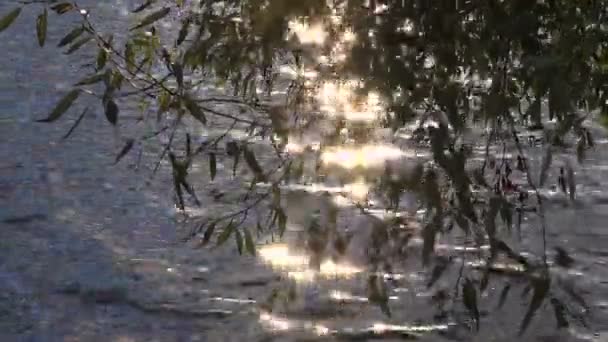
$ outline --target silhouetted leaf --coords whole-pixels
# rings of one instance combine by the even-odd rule
[[[243,253],[243,238],[239,230],[237,229],[235,229],[235,239],[239,255],[242,255]]]
[[[220,246],[225,243],[233,232],[234,232],[235,228],[232,221],[224,228],[224,229],[220,234],[217,239],[217,246]]]
[[[248,229],[244,229],[245,241],[245,246],[248,253],[254,256],[256,255],[256,249],[254,241],[252,236]]]
[[[427,224],[424,228],[422,232],[423,237],[422,260],[424,266],[428,265],[430,261],[430,257],[433,255],[435,246],[436,237],[437,231],[438,233],[439,228],[437,224],[438,219],[434,219]]]
[[[275,208],[277,221],[278,221],[279,232],[279,236],[281,236],[281,238],[286,230],[286,228],[287,218],[282,208],[278,207],[280,208]]]
[[[475,286],[471,280],[467,278],[464,282],[463,287],[463,300],[464,304],[472,318],[476,324],[476,330],[479,330],[479,324],[480,316],[477,301],[477,292]]]
[[[457,213],[455,217],[456,222],[466,235],[468,235],[470,232],[470,224],[467,218],[465,217],[459,213]]]
[[[80,123],[88,111],[90,107],[86,107],[69,130],[62,138],[62,140],[64,140],[68,138],[73,132]]]
[[[590,131],[586,130],[585,133],[586,140],[587,144],[587,146],[592,148],[593,147],[595,146],[595,143],[592,135]]]
[[[388,305],[388,295],[385,284],[384,285],[384,280],[376,275],[370,275],[368,278],[368,288],[367,286],[368,294],[368,298],[369,302],[378,305],[384,314],[390,318],[392,316],[391,313],[390,308]]]
[[[564,304],[558,299],[554,297],[552,298],[551,299],[551,303],[553,307],[557,325],[558,330],[559,329],[566,328],[570,325],[569,324],[566,318],[566,312],[567,310]]]
[[[139,6],[131,12],[134,13],[138,13],[144,10],[156,2],[156,0],[146,0],[143,4]]]
[[[539,186],[543,186],[546,180],[547,174],[552,162],[552,150],[550,146],[547,146],[547,149],[542,159],[541,170],[540,175]]]
[[[21,7],[17,7],[19,8],[16,8],[0,19],[0,32],[1,32],[8,28],[15,20],[19,15],[21,11]]]
[[[188,97],[184,97],[183,102],[185,106],[188,110],[192,116],[204,125],[208,124],[207,123],[207,120],[205,115],[201,107],[193,100]]]
[[[431,276],[428,282],[427,283],[427,288],[429,288],[433,286],[438,279],[440,279],[441,275],[443,274],[450,264],[450,260],[446,257],[437,257],[435,263],[436,263],[432,271]]]
[[[563,248],[559,247],[555,247],[556,254],[555,259],[556,264],[562,267],[568,268],[571,267],[574,262],[574,260]]]
[[[135,139],[129,138],[126,142],[124,146],[119,153],[116,158],[114,164],[116,164],[131,150],[134,145]]]
[[[166,7],[150,14],[143,19],[136,25],[129,30],[132,31],[143,27],[151,24],[163,18],[169,14],[170,12],[170,8]]]
[[[112,125],[116,125],[118,119],[119,109],[117,105],[113,100],[110,100],[105,103],[105,114],[107,119]]]
[[[500,209],[500,214],[501,218],[506,225],[509,230],[512,228],[513,218],[513,205],[510,203],[504,197],[501,202]]]
[[[209,167],[211,180],[214,180],[215,176],[216,176],[217,166],[216,156],[215,153],[211,152],[210,154],[209,152]]]
[[[177,46],[181,45],[187,36],[191,22],[192,21],[188,18],[184,20],[182,25],[178,34],[178,37],[176,43]]]
[[[202,239],[203,245],[206,245],[210,240],[216,227],[217,221],[213,221],[208,225],[207,229],[203,235],[203,241]]]
[[[60,15],[64,14],[74,9],[75,8],[73,4],[68,2],[65,2],[61,3],[51,6],[51,9]]]
[[[38,42],[40,47],[43,47],[45,43],[47,32],[47,25],[48,13],[46,9],[47,8],[45,8],[42,14],[39,15],[36,20],[36,30]]]
[[[561,279],[558,283],[560,287],[570,298],[576,302],[587,311],[589,311],[589,307],[586,302],[582,295],[578,293],[577,289],[574,286],[572,282]]]
[[[531,280],[532,283],[533,295],[531,300],[527,311],[522,321],[520,328],[519,335],[522,335],[527,329],[534,315],[541,306],[549,292],[550,282],[551,281],[547,273],[539,278],[535,278]]]
[[[69,55],[76,51],[89,42],[93,39],[93,37],[89,35],[89,36],[84,37],[73,43],[69,48],[65,54]]]
[[[576,183],[572,166],[569,162],[567,163],[566,164],[566,181],[567,181],[570,199],[574,201],[575,197],[576,189]]]
[[[75,28],[71,31],[64,37],[59,41],[58,47],[62,47],[67,45],[71,43],[81,35],[85,32],[85,28],[82,26],[80,26]]]
[[[505,303],[511,288],[511,284],[509,283],[507,283],[503,288],[500,295],[499,300],[497,307],[497,309],[499,309],[503,307]]]
[[[266,181],[266,177],[265,177],[261,168],[256,158],[254,153],[245,145],[243,145],[242,149],[245,160],[250,169],[251,169],[255,176],[257,181],[264,182]]]
[[[53,110],[48,116],[47,118],[43,119],[37,120],[37,122],[53,122],[59,118],[71,107],[74,102],[79,96],[81,91],[78,89],[73,89],[66,95],[60,100]]]
[[[172,66],[172,70],[179,88],[182,88],[183,86],[183,68],[181,64],[177,63],[173,63]]]

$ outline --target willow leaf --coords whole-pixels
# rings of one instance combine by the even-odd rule
[[[47,32],[47,25],[48,13],[46,9],[47,8],[45,8],[42,14],[39,15],[36,20],[36,30],[38,42],[40,47],[43,47],[45,43]]]
[[[166,7],[150,14],[143,19],[142,19],[140,23],[130,29],[130,31],[132,31],[143,27],[151,24],[163,18],[169,14],[170,12],[170,8]]]
[[[249,230],[248,229],[244,229],[245,241],[245,246],[248,253],[254,256],[256,255],[256,249],[254,241],[252,236]]]
[[[218,237],[217,242],[217,246],[220,246],[225,243],[230,236],[233,232],[235,227],[234,228],[233,222],[230,222],[224,229]]]
[[[85,32],[85,28],[82,26],[80,26],[75,28],[71,31],[65,36],[61,39],[58,45],[58,47],[62,47],[67,45],[71,43],[81,35]]]
[[[37,122],[52,122],[60,118],[72,105],[79,96],[81,92],[79,89],[73,89],[59,101],[55,107],[49,115],[44,119],[37,120]]]
[[[215,153],[209,153],[209,167],[211,180],[214,180],[217,170],[217,164],[216,157]]]
[[[1,32],[8,28],[15,20],[19,15],[21,11],[21,7],[17,7],[19,8],[16,8],[0,19],[0,32]]]

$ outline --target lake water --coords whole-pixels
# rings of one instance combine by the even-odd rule
[[[153,127],[140,128],[136,103],[121,103],[121,128],[109,126],[98,103],[68,140],[61,140],[85,105],[79,104],[55,124],[36,123],[87,69],[79,64],[83,55],[65,56],[55,45],[74,24],[50,13],[47,46],[41,49],[36,42],[34,21],[41,8],[28,5],[12,27],[0,34],[0,147],[0,341],[223,341],[398,340],[415,337],[424,341],[513,341],[531,296],[524,296],[525,283],[517,277],[494,277],[478,300],[481,311],[481,331],[472,335],[465,322],[439,318],[432,298],[437,288],[446,287],[450,293],[461,264],[456,261],[430,290],[426,285],[430,273],[421,267],[419,257],[406,258],[385,273],[390,317],[368,299],[368,270],[359,257],[375,219],[361,215],[351,202],[368,197],[366,179],[352,179],[342,171],[362,167],[370,172],[392,159],[398,164],[426,156],[407,144],[395,145],[381,129],[374,132],[377,138],[362,148],[345,147],[321,151],[327,167],[334,171],[323,183],[308,182],[283,188],[288,224],[285,240],[273,242],[269,234],[259,234],[257,257],[238,256],[232,239],[224,247],[197,248],[180,240],[190,227],[175,210],[170,166],[165,162],[153,176],[164,136],[137,147],[116,166],[112,163],[128,136],[152,132]],[[575,163],[578,204],[570,204],[560,192],[546,190],[547,248],[553,257],[553,247],[562,246],[577,261],[571,269],[552,268],[557,278],[574,283],[590,308],[589,328],[555,329],[554,313],[547,300],[521,341],[608,341],[608,233],[606,229],[608,202],[608,136],[599,125],[589,122],[597,143],[582,166]],[[301,247],[303,228],[310,223],[310,213],[319,210],[322,218],[330,206],[339,207],[338,229],[355,234],[344,261],[325,257],[314,271],[309,265],[311,256]],[[243,184],[230,177],[231,160],[219,160],[216,180],[210,181],[205,160],[195,166],[192,177],[203,206],[188,208],[191,215],[215,215],[237,208]],[[373,94],[367,94],[356,109],[346,99],[354,86],[327,82],[313,98],[325,114],[349,113],[347,120],[371,124],[383,103]],[[89,6],[99,27],[124,33],[131,24],[123,19],[132,3],[86,1],[80,5]],[[532,218],[522,223],[522,239],[513,238],[510,244],[518,250],[539,254],[538,223]],[[277,288],[280,295],[296,293],[290,305],[269,311],[263,304]],[[438,250],[467,253],[466,239],[440,240]],[[286,148],[296,152],[315,140],[323,125]],[[508,282],[512,293],[505,305],[498,309],[499,295]],[[543,148],[530,148],[530,158],[537,169]],[[314,41],[320,34],[309,28],[300,39]],[[0,3],[0,13],[6,13],[16,5],[12,0]],[[259,155],[262,166],[270,168],[270,155]],[[464,305],[448,308],[466,317]],[[558,155],[554,164],[560,165],[570,157]],[[549,183],[556,183],[557,171],[550,171]],[[352,37],[345,33],[340,43],[346,46]],[[203,137],[215,132],[192,130]],[[381,203],[373,213],[384,214]],[[289,78],[290,70],[284,69],[281,77]],[[415,222],[410,222],[412,231],[417,229]]]

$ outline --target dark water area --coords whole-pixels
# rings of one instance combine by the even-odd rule
[[[190,176],[202,206],[186,205],[187,218],[175,208],[171,168],[167,160],[153,173],[169,133],[142,143],[116,165],[115,157],[130,136],[154,133],[158,125],[139,120],[142,112],[137,101],[122,101],[119,127],[108,125],[99,104],[85,99],[53,124],[37,123],[76,82],[89,72],[83,61],[95,60],[95,48],[66,56],[54,45],[76,24],[75,17],[50,16],[46,48],[37,46],[34,21],[41,7],[26,6],[17,21],[0,35],[3,51],[0,55],[0,341],[395,341],[409,339],[432,341],[608,341],[608,234],[605,223],[608,216],[608,136],[594,114],[583,122],[595,138],[595,148],[588,150],[583,165],[571,154],[555,152],[542,194],[545,198],[546,246],[549,260],[554,260],[560,246],[575,260],[569,269],[550,262],[551,286],[557,299],[569,303],[571,325],[558,330],[550,298],[543,302],[524,336],[516,336],[534,292],[510,262],[497,261],[485,289],[477,294],[480,324],[478,332],[462,299],[444,305],[440,295],[455,296],[467,278],[482,279],[485,270],[481,254],[489,250],[489,244],[476,245],[472,238],[459,233],[440,235],[434,249],[450,263],[441,277],[429,286],[433,268],[421,267],[423,209],[418,211],[416,194],[406,193],[400,199],[403,236],[407,236],[408,249],[401,252],[397,237],[379,252],[391,269],[370,266],[366,252],[379,222],[391,216],[386,199],[375,188],[387,165],[408,175],[418,162],[431,159],[428,147],[411,141],[417,127],[415,121],[395,131],[380,118],[404,91],[398,87],[399,63],[410,63],[407,52],[387,45],[382,56],[396,57],[383,73],[383,61],[368,58],[377,31],[369,30],[367,39],[360,39],[368,26],[347,27],[349,22],[320,11],[325,21],[297,18],[289,22],[290,34],[305,45],[302,68],[281,60],[276,68],[276,89],[259,97],[270,106],[288,99],[287,84],[296,79],[312,85],[304,101],[318,119],[302,130],[291,128],[285,151],[302,163],[302,175],[294,181],[281,183],[282,201],[287,219],[285,236],[262,232],[256,235],[256,256],[239,255],[233,238],[223,246],[199,248],[182,240],[195,217],[216,216],[239,208],[249,172],[244,162],[232,177],[232,159],[219,159],[215,178],[211,181],[206,159],[195,162]],[[133,23],[127,14],[137,5],[128,1],[85,1],[78,4],[91,10],[91,19],[103,30],[113,30],[116,41],[123,41]],[[515,229],[504,237],[511,247],[532,260],[540,259],[544,245],[537,215],[525,215],[519,234]],[[336,220],[331,234],[351,236],[343,253],[328,246],[319,260],[308,249],[312,224],[330,225]],[[472,160],[481,163],[485,153],[486,130],[473,124],[463,137],[473,146]],[[572,164],[576,182],[576,201],[570,201],[558,187],[559,166]],[[215,126],[182,128],[198,142],[220,134],[230,123],[220,122]],[[266,141],[253,142],[262,167],[274,167],[273,150]],[[526,149],[530,170],[540,170],[545,148],[539,144]],[[223,95],[229,87],[209,81],[196,89],[204,97]],[[515,160],[515,146],[489,148],[496,159]],[[87,105],[92,108],[69,139],[61,140]],[[179,31],[179,14],[161,28],[163,36]],[[262,213],[257,212],[243,220],[252,232]],[[246,127],[238,127],[229,134],[232,139],[247,137]],[[416,30],[415,22],[405,21],[401,32],[407,36]],[[526,174],[514,171],[513,182],[525,187]],[[18,2],[0,2],[1,15],[15,7]],[[238,109],[224,102],[213,108],[230,112]],[[370,206],[364,215],[357,205],[366,202]],[[421,69],[440,60],[419,61]],[[368,67],[374,71],[365,78],[360,73]],[[334,125],[342,119],[342,130]],[[343,16],[351,21],[354,12]],[[542,103],[543,118],[548,106]]]

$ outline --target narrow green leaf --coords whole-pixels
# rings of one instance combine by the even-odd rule
[[[91,36],[87,36],[80,39],[70,46],[68,50],[65,54],[69,55],[76,51],[89,42],[94,38]]]
[[[64,140],[68,138],[73,132],[80,123],[88,111],[90,107],[86,107],[69,130],[62,138],[62,140]]]
[[[235,239],[239,255],[242,255],[243,253],[243,238],[239,230],[237,228],[235,231]]]
[[[115,89],[121,89],[123,80],[124,80],[124,76],[120,72],[115,70],[116,71],[112,72],[112,78],[110,84],[111,87]]]
[[[208,124],[207,123],[207,120],[205,115],[202,109],[195,101],[188,97],[184,97],[183,102],[185,106],[193,117],[204,125]]]
[[[105,107],[105,114],[107,119],[112,125],[116,125],[118,119],[119,109],[117,105],[113,100],[110,100],[106,102]]]
[[[129,138],[126,142],[124,146],[121,150],[120,153],[116,156],[114,164],[116,164],[131,150],[134,145],[135,139]]]
[[[265,182],[266,181],[266,177],[265,177],[261,168],[256,158],[254,153],[245,145],[243,145],[242,149],[245,160],[250,169],[251,169],[256,177],[256,180],[261,182]]]
[[[209,152],[209,167],[211,180],[214,180],[217,170],[217,164],[216,157],[215,153],[211,152],[210,154]]]
[[[59,118],[71,107],[75,100],[79,97],[80,93],[80,89],[73,89],[66,95],[61,99],[52,111],[47,118],[43,119],[37,120],[37,122],[53,122]]]
[[[75,86],[89,85],[97,83],[103,81],[106,76],[106,73],[97,73],[99,74],[92,75],[85,78],[75,83]]]
[[[256,255],[256,249],[254,241],[252,236],[249,230],[245,228],[244,230],[245,240],[245,246],[248,253],[254,256]]]
[[[106,49],[102,48],[100,48],[97,56],[96,63],[96,69],[99,70],[103,69],[105,67],[107,60],[108,57],[108,53]]]
[[[127,71],[130,73],[132,73],[134,69],[135,65],[135,54],[132,43],[128,42],[125,44],[125,59]]]
[[[45,43],[47,32],[47,23],[48,13],[46,8],[45,8],[42,14],[39,15],[36,20],[36,30],[38,42],[40,47],[43,47]]]
[[[235,229],[233,228],[235,228],[232,221],[224,228],[224,229],[218,237],[217,242],[217,246],[220,246],[226,242]]]
[[[479,330],[479,324],[480,316],[477,301],[477,292],[473,283],[468,277],[463,284],[463,301],[465,306],[469,312],[471,316],[476,323],[476,330]]]
[[[58,47],[62,47],[67,45],[71,43],[77,38],[85,32],[85,28],[82,26],[80,26],[75,28],[71,31],[65,36],[61,39],[58,45]]]
[[[73,4],[67,2],[63,2],[52,6],[51,9],[60,15],[64,14],[74,9],[75,8]]]
[[[19,8],[16,8],[0,19],[0,32],[1,32],[8,28],[15,20],[19,15],[21,11],[21,7],[17,7]]]
[[[147,16],[138,24],[130,29],[130,31],[132,31],[143,27],[151,24],[163,18],[169,14],[170,12],[170,8],[166,7],[152,13]]]
[[[278,220],[279,232],[279,236],[283,237],[283,235],[286,230],[286,226],[287,218],[282,208],[275,208],[277,220]]]

